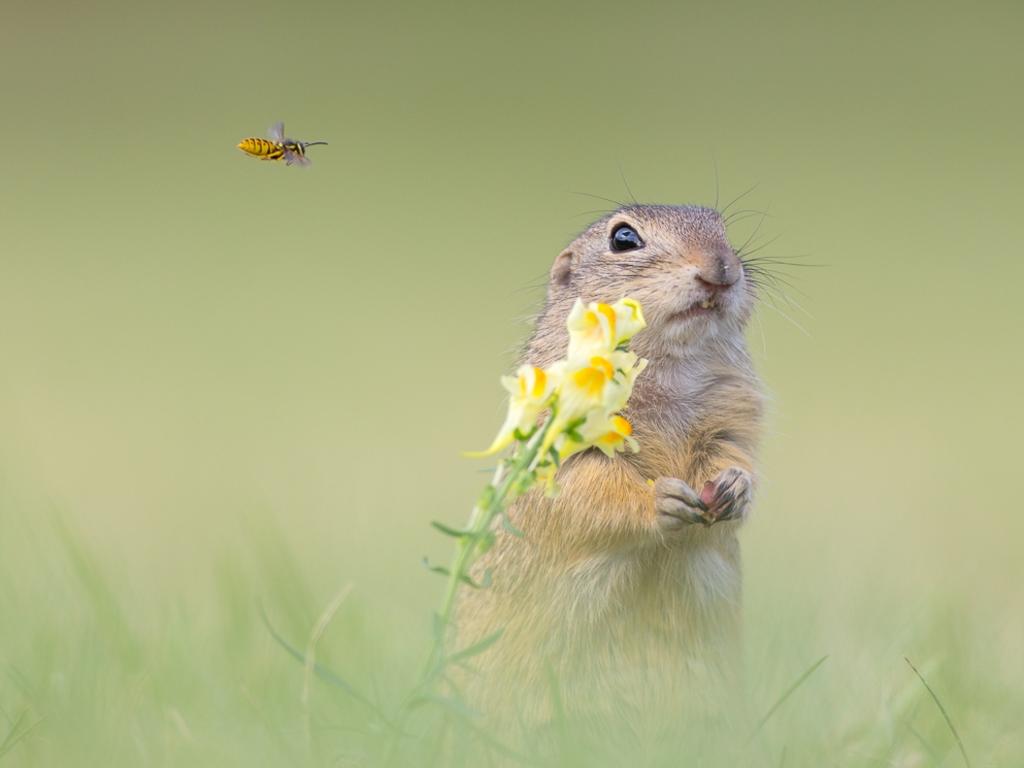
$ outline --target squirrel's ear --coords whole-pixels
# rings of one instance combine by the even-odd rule
[[[550,276],[552,284],[564,287],[568,285],[572,277],[573,255],[571,249],[566,249],[559,254],[552,267]]]

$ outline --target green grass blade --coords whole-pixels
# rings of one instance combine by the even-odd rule
[[[457,663],[482,653],[498,641],[504,632],[504,628],[502,628],[484,638],[478,642],[451,655],[448,660],[451,663]]]
[[[827,659],[829,655],[825,655],[820,658],[805,671],[775,702],[761,719],[758,723],[750,737],[751,740],[764,726],[779,709],[811,676]]]
[[[313,669],[317,677],[342,690],[352,698],[362,704],[380,719],[386,725],[393,730],[397,728],[379,707],[340,676],[319,662],[313,662]],[[263,623],[272,637],[290,656],[303,665],[307,664],[307,656],[282,637],[272,625],[262,605],[260,605],[260,612]]]
[[[948,727],[955,739],[967,768],[971,768],[971,763],[962,740],[947,711],[931,687],[909,658],[904,657],[907,663],[924,686],[935,703],[943,717]]]
[[[38,726],[42,723],[42,718],[24,728],[21,727],[27,714],[27,709],[18,716],[10,730],[0,745],[0,759],[10,752],[19,743],[24,739]]]

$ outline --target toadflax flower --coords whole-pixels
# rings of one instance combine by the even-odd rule
[[[490,447],[484,451],[469,454],[475,456],[485,456],[499,452],[515,441],[517,437],[530,433],[536,427],[539,414],[548,406],[552,394],[558,382],[559,373],[558,369],[547,370],[531,365],[523,365],[517,371],[516,376],[502,376],[502,384],[510,394],[508,414],[505,421]]]
[[[566,322],[570,337],[568,355],[569,360],[588,357],[594,354],[610,353],[625,343],[646,325],[639,303],[632,299],[624,298],[611,305],[600,303],[583,304],[582,299],[577,299]]]
[[[592,411],[587,417],[585,422],[572,433],[563,434],[555,443],[555,448],[558,452],[560,461],[573,454],[592,446],[597,448],[611,458],[615,453],[628,449],[635,452],[639,449],[636,439],[632,437],[633,428],[629,421],[619,414],[607,414],[600,411]],[[573,438],[580,437],[579,441]]]
[[[516,376],[503,378],[503,384],[510,394],[509,409],[506,419],[492,445],[485,451],[473,455],[492,455],[517,442],[525,446],[538,428],[543,432],[531,446],[530,471],[552,489],[555,469],[563,458],[594,446],[611,457],[618,451],[638,449],[630,423],[619,413],[626,405],[637,377],[648,363],[626,349],[626,344],[645,324],[640,305],[635,300],[624,298],[612,304],[575,302],[567,321],[569,340],[566,358],[546,368],[527,365],[520,367]]]
[[[561,371],[561,381],[551,427],[541,448],[542,453],[555,444],[563,433],[570,432],[569,438],[573,443],[582,444],[578,451],[592,444],[578,429],[590,419],[591,423],[607,422],[613,413],[624,408],[632,392],[635,379],[646,365],[646,360],[641,360],[634,353],[623,351],[614,351],[605,355],[593,355],[589,359],[575,363],[565,362]],[[591,432],[589,436],[596,439],[597,433]]]

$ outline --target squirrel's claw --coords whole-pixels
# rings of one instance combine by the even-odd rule
[[[714,480],[706,482],[700,493],[700,499],[706,507],[707,524],[732,520],[741,520],[745,518],[749,507],[752,493],[753,479],[749,472],[738,467],[731,467],[724,470]]]
[[[660,477],[654,482],[655,509],[659,526],[666,530],[676,530],[684,526],[698,523],[706,525],[713,521],[707,518],[707,507],[698,494],[684,481],[670,477]]]

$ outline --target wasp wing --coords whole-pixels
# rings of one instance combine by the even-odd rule
[[[271,126],[268,132],[269,137],[274,141],[279,143],[284,140],[284,123],[279,121]]]
[[[286,149],[284,153],[284,158],[287,166],[295,165],[302,166],[302,167],[309,166],[311,161],[304,155],[290,149]]]

